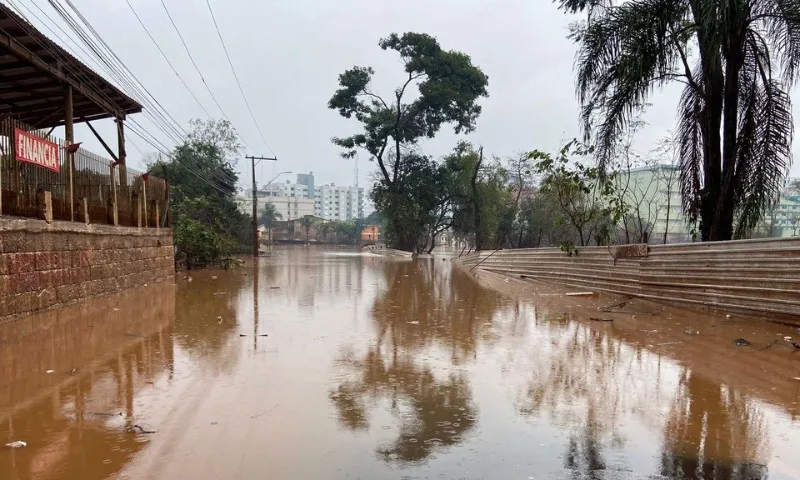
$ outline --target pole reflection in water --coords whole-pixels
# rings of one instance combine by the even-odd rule
[[[443,260],[380,257],[346,249],[303,247],[273,249],[272,256],[229,270],[180,273],[175,291],[101,299],[68,318],[66,310],[49,319],[27,319],[0,326],[0,441],[25,440],[28,448],[0,450],[0,479],[152,479],[523,478],[673,479],[694,478],[727,480],[800,478],[800,463],[792,448],[800,439],[796,355],[777,347],[765,351],[737,349],[729,340],[756,329],[772,339],[785,334],[786,327],[742,322],[730,329],[702,327],[707,334],[688,337],[674,324],[688,314],[670,310],[638,321],[589,322],[603,299],[505,296],[476,282],[472,275]],[[145,425],[156,434],[130,433],[134,425]],[[693,313],[698,324],[710,321]]]

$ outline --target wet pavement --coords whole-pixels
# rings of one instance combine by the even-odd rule
[[[794,328],[719,313],[703,314],[604,296],[564,296],[565,290],[486,274],[474,275],[441,259],[388,258],[345,250],[298,248],[276,249],[273,256],[234,270],[181,272],[175,285],[154,285],[0,325],[0,479],[559,479],[699,478],[710,479],[800,479],[800,356],[783,337],[800,335]],[[23,448],[2,448],[15,439],[28,443]],[[745,337],[752,345],[738,348],[732,340]]]

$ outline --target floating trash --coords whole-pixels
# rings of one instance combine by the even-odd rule
[[[13,448],[19,448],[26,447],[27,443],[23,441],[15,441],[5,444],[6,447]]]

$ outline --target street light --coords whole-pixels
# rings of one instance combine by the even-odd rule
[[[294,172],[288,171],[284,171],[277,174],[270,180],[265,185],[263,190],[274,182],[279,176],[286,174],[290,174]],[[270,241],[270,247],[272,244],[271,219],[270,218],[268,228],[269,239]],[[254,196],[256,199],[256,203],[257,201],[257,196],[255,195]],[[272,204],[272,202],[268,203]]]

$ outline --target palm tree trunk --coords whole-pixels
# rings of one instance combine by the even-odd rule
[[[711,236],[718,240],[729,240],[733,238],[734,204],[734,198],[736,190],[736,169],[739,93],[739,72],[743,62],[741,52],[741,43],[738,32],[732,32],[729,50],[726,60],[723,121],[723,143],[722,182],[720,194],[717,205]]]
[[[721,151],[722,141],[720,135],[725,85],[721,58],[716,40],[711,33],[700,29],[697,36],[703,80],[702,84],[705,103],[701,113],[701,134],[703,138],[703,177],[704,187],[701,193],[700,206],[700,229],[702,241],[718,240],[719,229],[714,228],[717,203],[721,197],[722,157]],[[702,23],[705,14],[702,0],[693,0],[691,4],[692,14],[696,23]]]

